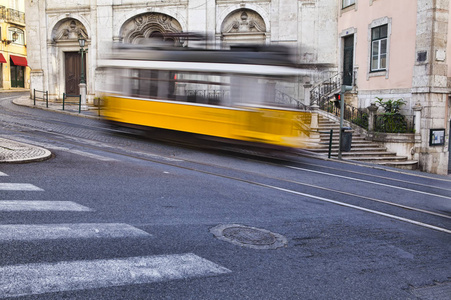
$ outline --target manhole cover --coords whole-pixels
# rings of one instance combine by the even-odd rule
[[[218,239],[222,240],[238,245],[255,249],[275,249],[283,247],[287,244],[286,238],[281,235],[262,229],[234,224],[227,225],[219,225],[211,229],[210,232],[215,235]]]

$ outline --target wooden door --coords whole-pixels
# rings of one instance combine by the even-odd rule
[[[17,66],[11,63],[10,65],[11,81],[11,87],[14,88],[22,88],[25,86],[24,85],[25,67],[21,66]]]
[[[78,52],[65,52],[65,78],[66,94],[73,95],[79,95],[80,93],[79,87],[81,75],[81,54]],[[84,62],[84,66],[86,66],[85,61]],[[86,67],[83,68],[86,70]]]

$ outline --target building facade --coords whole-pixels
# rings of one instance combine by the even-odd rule
[[[387,146],[400,154],[419,161],[419,166],[424,171],[441,174],[446,174],[451,171],[449,145],[451,114],[450,104],[451,80],[451,58],[450,1],[416,0],[343,0],[339,2],[340,8],[338,15],[338,43],[339,53],[338,68],[344,74],[343,79],[346,84],[355,86],[347,101],[360,108],[367,108],[379,98],[386,100],[404,99],[405,103],[401,108],[402,114],[415,120],[415,135],[409,139],[408,134],[398,138],[407,139],[402,143],[392,143],[385,141]]]
[[[86,83],[88,104],[96,96],[105,79],[103,71],[98,68],[97,61],[110,52],[114,43],[146,44],[162,37],[185,47],[189,42],[169,38],[171,33],[193,32],[206,34],[209,40],[209,47],[221,48],[231,44],[244,43],[278,44],[291,46],[295,49],[298,63],[318,65],[335,65],[337,51],[335,46],[336,36],[336,19],[337,9],[334,0],[311,1],[273,0],[170,0],[166,1],[154,0],[82,0],[72,1],[50,0],[27,0],[27,37],[34,42],[28,45],[28,58],[31,69],[31,88],[48,91],[50,99],[62,99],[63,93],[72,94],[79,94],[80,70],[81,66],[78,41],[78,37],[82,36],[87,40],[86,69]],[[307,102],[308,94],[303,86],[309,86],[311,79],[303,78],[297,91],[293,91],[293,96]]]
[[[299,64],[317,66],[319,71],[313,76],[300,78],[297,90],[289,92],[290,96],[310,105],[310,89],[334,74],[342,73],[343,83],[354,87],[347,98],[350,103],[359,108],[366,108],[376,101],[376,97],[384,99],[403,99],[406,103],[402,108],[402,113],[415,119],[416,133],[401,144],[384,142],[400,155],[408,155],[410,159],[418,160],[421,170],[445,175],[451,167],[449,150],[451,65],[448,61],[451,53],[449,12],[450,0],[205,0],[26,0],[28,51],[28,63],[31,69],[30,78],[30,88],[49,92],[50,100],[62,99],[63,93],[79,94],[81,63],[78,38],[84,37],[88,51],[85,57],[86,82],[88,105],[97,96],[106,79],[102,69],[98,67],[98,61],[110,52],[115,43],[147,44],[163,39],[169,42],[188,47],[190,42],[175,38],[170,33],[191,32],[205,33],[209,40],[208,47],[223,48],[236,43],[253,43],[287,45],[293,47]]]
[[[30,68],[27,67],[27,50],[25,28],[25,5],[24,1],[14,1],[2,0],[0,3],[0,38],[1,42],[0,47],[0,61],[1,65],[0,80],[0,89],[8,90],[18,88],[29,88],[29,80]]]

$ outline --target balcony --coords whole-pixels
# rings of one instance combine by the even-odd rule
[[[0,6],[0,18],[8,22],[17,23],[23,25],[25,25],[25,13],[14,9],[8,8],[4,6]]]

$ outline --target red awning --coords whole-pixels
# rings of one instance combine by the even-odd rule
[[[27,66],[27,59],[25,57],[21,57],[13,55],[10,55],[11,60],[13,61],[14,65],[21,66]]]
[[[0,53],[0,63],[7,63],[6,59],[4,58],[3,54]]]

